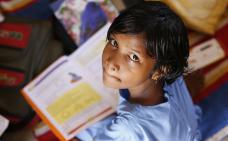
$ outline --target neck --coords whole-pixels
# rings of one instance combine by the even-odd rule
[[[163,102],[164,98],[163,97],[163,92],[162,83],[160,82],[155,83],[155,81],[148,79],[140,85],[136,87],[132,88],[129,88],[130,96],[130,102],[131,102],[147,106],[152,105],[156,105]]]

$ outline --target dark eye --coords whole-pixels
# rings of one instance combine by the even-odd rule
[[[111,39],[110,42],[113,47],[118,47],[118,44],[116,40]]]
[[[139,57],[138,56],[134,54],[130,54],[130,56],[129,56],[132,61],[137,62],[139,61]]]

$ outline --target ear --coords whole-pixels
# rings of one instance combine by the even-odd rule
[[[161,78],[161,74],[159,70],[157,70],[152,74],[151,78],[152,80],[157,81]]]
[[[167,67],[163,66],[162,66],[154,72],[151,77],[152,80],[157,81],[167,74],[168,72],[168,71]]]

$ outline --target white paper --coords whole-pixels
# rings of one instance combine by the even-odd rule
[[[4,117],[0,115],[0,138],[1,136],[7,128],[9,124],[9,120]]]

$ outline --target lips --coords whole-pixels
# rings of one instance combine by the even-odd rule
[[[113,79],[119,81],[121,81],[119,78],[110,74],[103,68],[103,75],[107,78]]]

